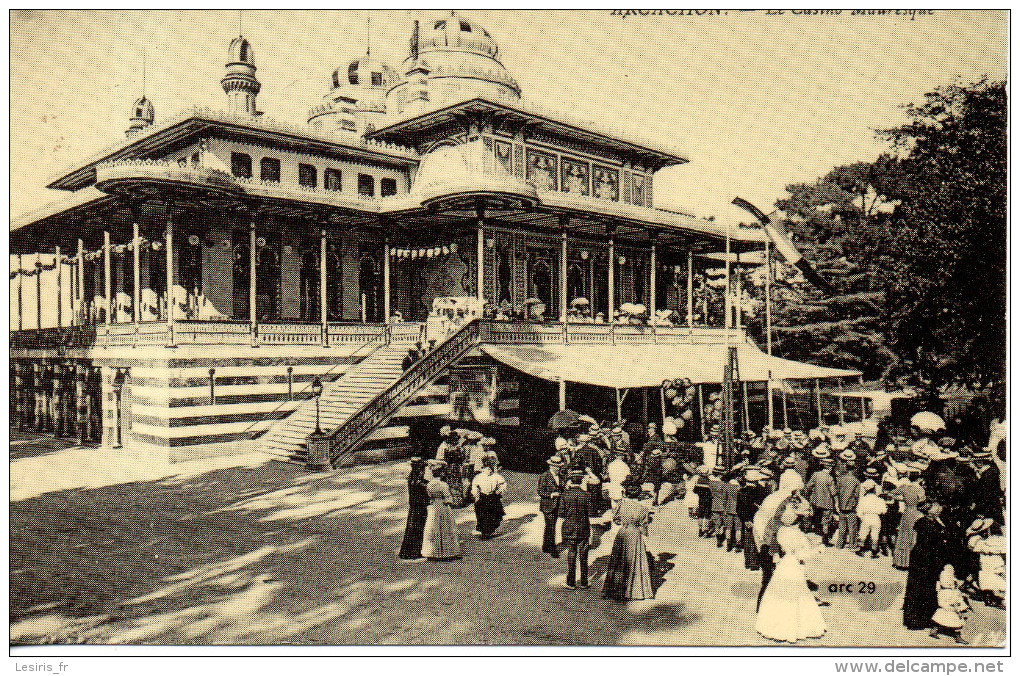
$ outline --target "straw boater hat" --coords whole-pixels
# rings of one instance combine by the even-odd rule
[[[843,450],[839,455],[840,459],[846,462],[854,462],[856,459],[856,455],[853,451],[849,450]]]
[[[745,469],[745,479],[748,481],[761,481],[764,477],[758,468],[753,467],[749,467]]]
[[[814,458],[821,460],[830,459],[831,453],[828,448],[820,445],[820,446],[814,449],[811,453]]]
[[[468,435],[470,431],[466,429],[462,428],[458,428],[454,431],[458,436],[465,437]]]
[[[564,463],[563,459],[557,454],[552,456],[546,461],[548,465],[556,467],[562,467]]]
[[[815,441],[824,441],[826,437],[824,432],[819,428],[814,428],[808,431],[808,439]]]
[[[433,472],[444,469],[447,465],[446,461],[434,459],[430,459],[427,464],[429,469],[433,471]]]
[[[797,463],[796,459],[791,456],[787,456],[782,463],[782,467],[791,469],[796,467]]]
[[[774,472],[768,468],[760,468],[759,471],[762,477],[762,480],[770,479],[774,477]]]
[[[866,477],[878,477],[880,474],[877,468],[873,467],[867,467],[864,472]]]
[[[476,431],[469,431],[465,436],[469,439],[475,441],[481,440],[483,437],[483,433]]]
[[[985,518],[981,519],[977,519],[966,529],[966,535],[969,536],[981,533],[988,530],[994,524],[994,520],[990,518]]]
[[[661,448],[657,447],[656,447],[652,449],[651,454],[653,456],[661,456],[662,452]]]
[[[727,468],[722,464],[718,464],[712,469],[713,474],[722,474],[726,472]]]

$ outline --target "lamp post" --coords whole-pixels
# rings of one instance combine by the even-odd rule
[[[321,430],[320,421],[320,400],[323,390],[323,385],[320,377],[315,377],[311,386],[311,392],[315,399],[316,413],[316,426],[314,432],[308,435],[306,442],[308,453],[308,468],[319,471],[328,471],[333,470],[329,455],[330,444],[328,436]]]
[[[319,377],[315,377],[312,383],[311,389],[316,402],[316,425],[315,434],[322,435],[323,433],[320,427],[320,399],[323,389],[322,383]]]

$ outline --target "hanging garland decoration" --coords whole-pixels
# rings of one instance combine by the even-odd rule
[[[392,248],[390,251],[391,258],[416,260],[421,259],[430,259],[442,256],[448,256],[457,253],[459,248],[457,243],[453,242],[445,245],[420,248]]]
[[[10,279],[14,280],[18,276],[32,277],[44,271],[56,270],[56,262],[49,264],[37,263],[34,269],[18,269],[10,271]],[[158,240],[151,240],[140,238],[141,250],[159,251],[163,249],[163,242]],[[86,262],[92,262],[103,258],[104,252],[102,247],[94,251],[82,252],[82,259]],[[134,251],[134,245],[132,241],[121,245],[110,245],[111,254],[121,254]],[[73,265],[77,263],[78,256],[61,254],[61,263],[68,265]]]

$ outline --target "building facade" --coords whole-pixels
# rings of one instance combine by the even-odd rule
[[[241,36],[230,44],[222,82],[227,110],[189,109],[161,122],[144,96],[133,105],[125,139],[70,169],[47,187],[67,191],[70,198],[13,222],[11,377],[14,424],[180,459],[234,451],[242,441],[283,458],[299,457],[312,422],[311,382],[325,381],[318,422],[332,438],[335,457],[404,440],[409,420],[450,414],[450,368],[485,358],[484,344],[543,345],[721,345],[733,341],[756,351],[743,334],[709,318],[699,254],[729,245],[734,252],[763,248],[763,233],[743,228],[728,232],[716,222],[654,207],[655,173],[688,160],[661,144],[638,139],[531,104],[499,60],[499,48],[485,27],[452,13],[412,29],[408,57],[397,70],[367,54],[334,71],[326,94],[301,126],[271,121],[258,110],[259,81],[254,48]],[[58,309],[55,323],[44,327],[40,308],[23,303],[21,290],[48,275]],[[647,319],[614,323],[613,317],[628,306]],[[417,341],[426,356],[408,366],[404,357]]]

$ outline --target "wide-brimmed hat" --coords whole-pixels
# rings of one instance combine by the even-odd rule
[[[464,428],[458,428],[453,431],[459,436],[463,437],[468,435],[470,431]]]
[[[994,523],[994,520],[990,518],[980,518],[982,519],[977,519],[966,529],[966,535],[973,535],[989,530]]]
[[[873,467],[867,467],[864,471],[865,476],[870,477],[877,477],[881,475],[877,468]]]
[[[578,416],[578,421],[588,423],[589,425],[593,424],[597,424],[597,420],[591,416],[586,414],[582,414]]]
[[[653,456],[662,456],[662,449],[657,447],[652,449],[651,454]]]
[[[427,464],[428,468],[434,472],[443,469],[447,467],[447,463],[445,461],[436,459],[430,459]]]
[[[594,423],[589,426],[588,431],[589,434],[593,435],[597,434],[603,430],[598,423]]]
[[[589,441],[591,439],[591,435],[583,433],[576,436],[577,440],[577,441],[582,443],[585,442]]]
[[[720,474],[724,473],[728,470],[727,469],[724,465],[720,464],[717,464],[711,471],[715,474]]]
[[[990,461],[992,457],[991,452],[984,450],[979,450],[974,452],[971,456],[974,461]]]
[[[745,468],[744,474],[746,481],[761,481],[764,477],[758,468],[747,467],[749,468]]]
[[[787,456],[782,463],[782,467],[787,468],[795,468],[797,464],[796,459],[792,456]]]
[[[852,462],[856,460],[856,453],[850,450],[844,450],[839,454],[839,458],[847,462]]]
[[[546,461],[548,465],[558,467],[564,466],[564,460],[558,455],[554,455]]]
[[[811,453],[814,458],[821,460],[829,459],[831,455],[830,449],[820,446],[811,451]]]
[[[803,439],[807,438],[805,434],[802,430],[795,430],[791,431],[787,430],[784,430],[784,434],[788,434],[793,440]]]

